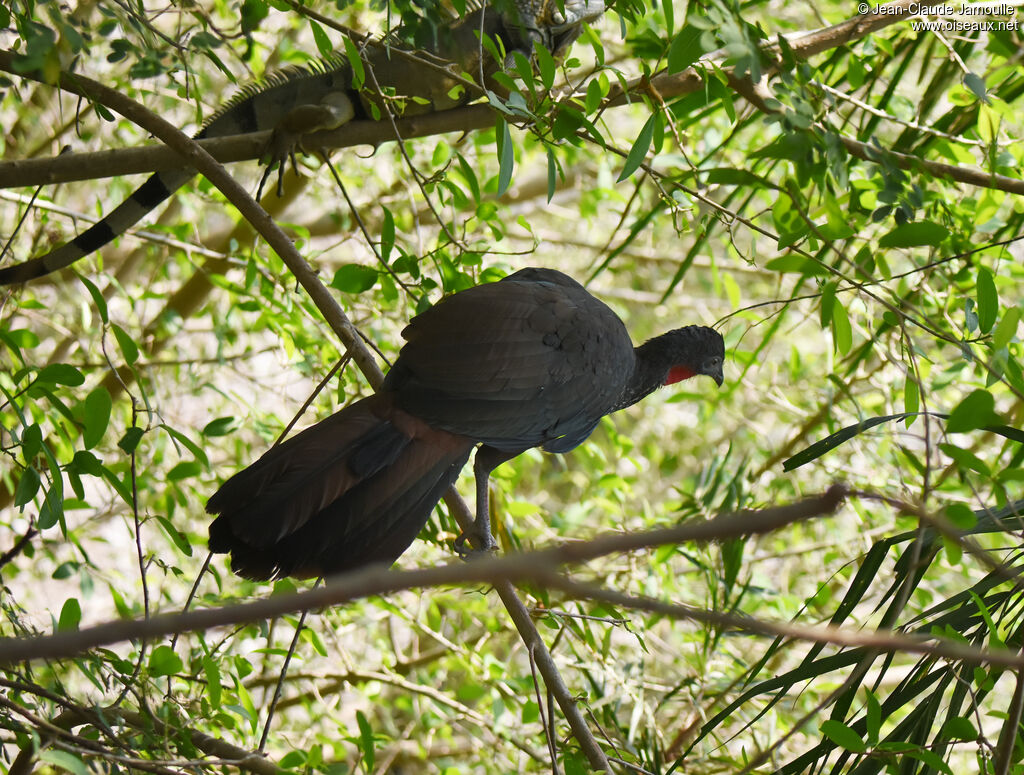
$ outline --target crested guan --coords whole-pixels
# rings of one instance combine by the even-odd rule
[[[723,384],[723,337],[710,327],[690,326],[670,331],[635,348],[622,322],[613,311],[567,275],[550,269],[528,268],[494,283],[477,286],[445,298],[410,322],[402,333],[406,343],[378,393],[356,402],[273,448],[250,466],[230,478],[208,501],[207,512],[218,515],[210,527],[210,550],[231,553],[232,570],[251,579],[324,576],[375,563],[393,563],[413,541],[446,489],[453,483],[476,445],[477,546],[493,547],[487,510],[489,474],[497,465],[537,445],[550,452],[568,452],[587,438],[603,416],[634,404],[660,386],[703,374]]]

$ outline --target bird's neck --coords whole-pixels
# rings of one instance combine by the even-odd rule
[[[656,337],[634,348],[634,370],[615,409],[616,411],[630,406],[638,402],[661,386],[687,378],[694,375],[685,370],[674,373],[670,354],[661,337]]]

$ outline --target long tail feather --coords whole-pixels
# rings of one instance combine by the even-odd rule
[[[430,429],[391,407],[390,397],[378,395],[355,403],[267,452],[254,464],[233,476],[210,498],[206,511],[219,515],[210,526],[210,550],[232,553],[232,570],[248,578],[263,579],[289,575],[303,577],[327,575],[375,563],[392,563],[414,540],[446,488],[456,479],[474,444],[464,437]]]

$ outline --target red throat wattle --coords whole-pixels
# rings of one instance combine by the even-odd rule
[[[664,385],[670,385],[690,378],[695,376],[696,372],[684,366],[677,365],[671,367],[665,380]]]

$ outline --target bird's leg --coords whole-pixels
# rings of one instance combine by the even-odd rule
[[[477,450],[474,461],[474,473],[476,492],[476,514],[472,529],[468,533],[464,532],[455,540],[455,549],[459,554],[464,556],[470,553],[466,548],[467,539],[472,543],[473,551],[483,553],[492,551],[497,547],[491,532],[489,509],[489,477],[492,471],[502,463],[516,456],[519,451],[507,452],[482,444]]]

